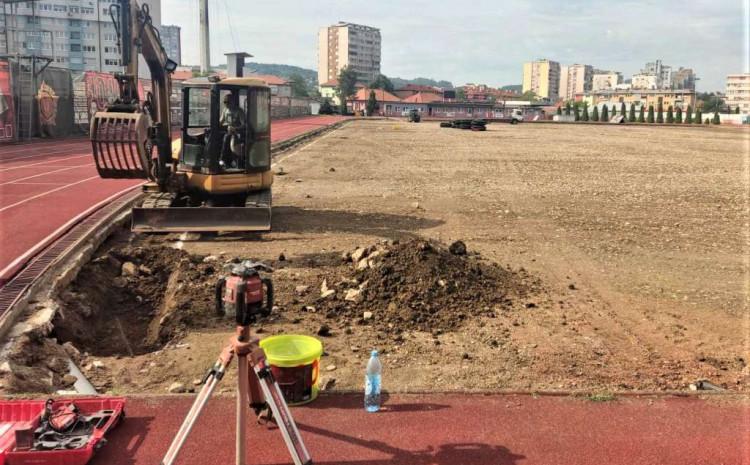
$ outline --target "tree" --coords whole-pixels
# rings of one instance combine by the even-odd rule
[[[366,104],[366,108],[367,116],[372,116],[375,112],[378,106],[376,95],[374,90],[370,90],[369,96],[367,101]]]
[[[654,115],[654,110],[653,105],[649,105],[648,111],[647,122],[649,123],[653,123],[655,122]]]
[[[595,121],[598,122],[599,120],[598,104],[597,106],[596,104],[593,108],[591,116],[591,121]]]
[[[695,115],[695,119],[694,119],[696,124],[701,124],[703,120],[702,117],[702,111],[699,107],[699,109],[697,109]]]
[[[718,112],[714,112],[712,123],[716,125],[720,124],[720,117]]]
[[[290,75],[288,79],[291,85],[292,95],[294,97],[309,97],[309,91],[306,83],[304,77],[299,74],[294,73]]]
[[[356,93],[357,73],[352,69],[347,66],[340,71],[338,78],[339,83],[336,91],[341,102],[341,114],[347,114],[347,100]]]
[[[375,80],[369,86],[369,88],[374,89],[381,89],[385,90],[389,92],[393,92],[394,86],[390,79],[383,74],[379,74]]]
[[[615,105],[613,104],[611,112],[611,117],[615,117],[617,114],[617,110]]]
[[[557,108],[556,114],[558,115],[562,115],[562,108],[563,107],[559,106]]]
[[[740,107],[739,104],[736,108],[735,114],[736,112],[736,114],[740,114]]]
[[[678,106],[676,110],[675,123],[680,124],[683,122],[682,112],[682,108]]]
[[[620,112],[624,119],[626,116],[626,106],[624,100],[622,103],[621,101]]]
[[[525,92],[520,96],[519,100],[529,101],[530,102],[537,101],[538,97],[536,93],[530,90]]]
[[[705,125],[709,125],[710,124],[710,120],[709,118],[705,118],[704,123]]]
[[[588,104],[584,102],[583,107],[582,121],[589,121],[589,119]]]
[[[631,103],[630,107],[629,118],[628,117],[629,122],[633,123],[636,122],[636,114],[635,103]]]
[[[671,104],[670,106],[669,104],[667,112],[666,121],[669,124],[673,124],[674,122],[673,108]]]
[[[706,113],[718,111],[724,106],[724,100],[719,96],[712,92],[710,93],[698,93],[696,96],[698,102],[697,106],[701,106],[702,110],[706,112]]]
[[[566,102],[565,110],[565,114],[566,116],[570,116],[571,114],[571,105],[569,100],[568,102]],[[738,109],[739,111],[739,106]]]
[[[685,123],[687,124],[691,124],[693,123],[693,119],[692,108],[689,104],[686,110]]]
[[[604,105],[602,109],[601,118],[599,119],[603,122],[608,122],[609,120],[608,108],[607,105]]]
[[[645,123],[646,121],[644,116],[645,114],[645,106],[643,105],[641,105],[638,120],[639,123]]]
[[[656,122],[660,124],[663,124],[664,122],[664,115],[663,108],[662,104],[659,104],[658,107],[657,113],[657,117]]]
[[[576,105],[574,108],[574,120],[576,121],[580,121],[581,117],[579,110],[579,106]]]
[[[455,89],[456,93],[456,100],[461,101],[467,100],[466,99],[466,95],[465,90],[463,87],[459,87]]]
[[[333,108],[328,98],[325,98],[321,104],[320,108],[319,109],[319,114],[329,115],[334,113]]]

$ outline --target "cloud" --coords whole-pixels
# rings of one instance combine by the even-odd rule
[[[744,58],[743,39],[744,16],[742,0],[638,1],[605,2],[590,0],[536,0],[532,2],[521,0],[474,0],[470,2],[413,0],[408,3],[394,0],[363,1],[319,0],[312,2],[285,0],[247,2],[240,0],[210,0],[212,62],[219,63],[224,60],[223,53],[240,50],[252,53],[257,61],[292,64],[317,69],[317,34],[319,28],[343,20],[380,27],[383,41],[382,71],[389,76],[412,77],[421,76],[450,80],[456,84],[482,82],[492,85],[521,83],[522,62],[543,57],[566,64],[583,63],[604,69],[614,69],[629,75],[637,71],[647,62],[658,58],[675,67],[692,67],[700,77],[699,90],[720,90],[724,88],[726,74],[742,71]],[[198,12],[196,0],[162,0],[162,22],[183,26],[183,63],[198,63]]]

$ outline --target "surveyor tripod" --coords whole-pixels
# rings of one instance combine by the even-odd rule
[[[258,339],[251,336],[250,325],[258,315],[269,313],[272,306],[273,287],[270,280],[260,278],[259,273],[263,265],[246,261],[234,267],[229,277],[220,280],[216,285],[217,309],[226,313],[235,312],[237,324],[236,332],[206,375],[203,381],[203,386],[162,461],[162,465],[173,465],[178,454],[216,387],[224,376],[233,359],[237,357],[238,375],[236,425],[236,465],[245,465],[246,423],[250,406],[258,413],[269,408],[281,432],[295,465],[311,465],[312,460],[304,444],[281,391],[272,373]],[[265,284],[268,300],[263,308],[263,288]]]

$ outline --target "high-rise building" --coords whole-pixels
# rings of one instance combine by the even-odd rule
[[[380,30],[373,27],[344,22],[327,27],[321,28],[319,32],[318,81],[320,85],[338,78],[340,72],[345,66],[357,73],[358,81],[368,84],[374,81],[380,73],[381,55],[381,37]]]
[[[612,90],[617,88],[617,87],[622,81],[622,75],[620,72],[612,71],[594,70],[592,81],[592,91]]]
[[[651,84],[655,81],[656,89],[667,89],[672,87],[672,71],[671,66],[664,65],[660,59],[658,59],[654,62],[648,62],[642,70],[640,74],[654,76],[654,79],[648,78],[643,80],[643,84]],[[636,88],[634,82],[632,87]],[[647,89],[652,87],[643,87]]]
[[[181,65],[181,27],[174,25],[164,25],[159,28],[161,40],[168,57],[174,61],[179,65]]]
[[[693,69],[680,67],[677,71],[672,71],[672,89],[684,89],[695,90],[695,85],[696,77]]]
[[[559,97],[560,79],[560,63],[545,59],[541,59],[531,62],[524,63],[523,72],[523,81],[522,92],[532,91],[539,97],[552,101],[556,101]]]
[[[560,76],[559,97],[566,100],[573,100],[576,94],[582,94],[591,91],[593,80],[593,67],[589,65],[574,64],[567,66],[561,66]]]
[[[746,114],[750,114],[750,73],[744,73],[742,74],[732,74],[727,76],[726,93],[725,103],[729,106],[731,112],[734,112],[739,107],[741,113]]]
[[[19,2],[1,2],[0,9],[0,53],[11,55],[32,55],[51,58],[50,66],[66,68],[79,72],[87,70],[107,72],[122,71],[121,58],[117,42],[117,35],[110,16],[111,0],[54,0]],[[161,0],[145,0],[140,3],[148,4],[154,25],[158,27],[161,21],[160,8]],[[141,60],[142,68],[146,65]]]

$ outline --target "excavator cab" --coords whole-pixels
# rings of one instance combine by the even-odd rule
[[[261,173],[270,169],[270,117],[269,106],[270,92],[266,86],[248,78],[246,85],[215,83],[202,79],[187,83],[183,88],[183,104],[182,149],[179,156],[179,170],[208,174],[249,173]]]

